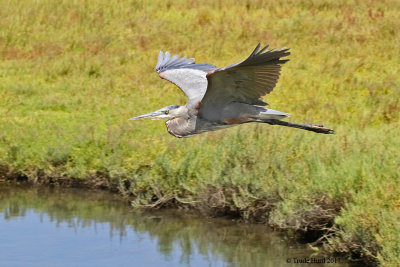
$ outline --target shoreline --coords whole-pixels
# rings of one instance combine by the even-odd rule
[[[319,221],[315,216],[310,220],[306,228],[301,229],[297,229],[270,224],[268,220],[271,212],[273,212],[276,203],[269,203],[268,200],[257,199],[254,206],[250,207],[246,210],[240,209],[233,210],[227,206],[215,205],[209,198],[202,201],[188,202],[171,195],[157,197],[155,193],[152,199],[152,203],[146,204],[135,203],[138,197],[129,192],[130,183],[123,181],[115,181],[109,177],[103,176],[94,177],[83,179],[68,177],[52,177],[44,175],[39,175],[34,178],[10,170],[5,173],[3,167],[0,176],[0,183],[18,183],[31,184],[37,186],[44,186],[68,188],[74,188],[94,190],[103,190],[118,195],[123,199],[129,201],[131,206],[136,209],[140,209],[148,211],[168,208],[173,209],[190,210],[213,218],[224,217],[228,217],[241,223],[262,224],[274,231],[288,234],[293,237],[294,242],[303,244],[307,244],[317,252],[316,257],[332,257],[345,259],[350,265],[363,263],[366,266],[376,266],[377,262],[370,257],[354,252],[345,252],[332,250],[328,245],[328,238],[335,235],[335,231],[334,218],[340,214],[340,210],[343,206],[342,202],[336,209],[332,209],[332,200],[325,201],[331,206],[320,209],[321,217]],[[303,219],[307,217],[313,216],[312,212],[307,214],[303,214]],[[321,229],[321,225],[324,225],[325,231]],[[215,188],[213,194],[217,193]],[[349,247],[355,244],[348,244]],[[315,225],[310,224],[313,221]],[[328,228],[325,226],[331,224]]]

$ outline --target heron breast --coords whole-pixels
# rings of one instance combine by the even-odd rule
[[[167,131],[172,135],[176,137],[184,137],[192,135],[195,129],[190,127],[191,125],[188,120],[187,120],[183,118],[173,118],[175,119],[168,120],[166,123]]]

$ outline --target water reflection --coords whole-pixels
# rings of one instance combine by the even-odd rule
[[[267,231],[265,226],[240,224],[226,219],[212,219],[175,211],[162,211],[143,213],[133,212],[128,205],[116,197],[105,192],[93,192],[86,190],[47,188],[43,187],[15,186],[0,183],[0,266],[11,266],[51,266],[109,266],[113,265],[126,266],[287,266],[286,258],[295,258],[310,257],[312,251],[302,247],[289,248],[286,242],[281,237]]]

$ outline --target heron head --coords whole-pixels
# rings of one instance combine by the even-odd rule
[[[165,107],[164,107],[156,111],[146,114],[131,118],[129,120],[148,119],[155,120],[170,119],[176,117],[178,114],[178,109],[181,107],[177,105],[170,105]]]

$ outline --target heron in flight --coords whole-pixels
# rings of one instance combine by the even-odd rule
[[[250,122],[265,123],[272,125],[279,125],[297,128],[324,134],[331,134],[335,132],[318,124],[300,124],[283,121],[289,114],[264,107],[267,105],[261,97],[271,92],[277,83],[280,74],[281,66],[289,59],[280,59],[290,54],[287,48],[267,50],[268,46],[261,49],[259,44],[248,58],[240,62],[221,68],[205,63],[196,64],[193,58],[180,57],[176,55],[171,57],[170,53],[160,51],[156,67],[156,71],[160,77],[178,86],[189,99],[184,106],[170,105],[150,113],[132,118],[129,120],[146,119],[167,119],[166,124],[168,132],[176,137],[187,137],[205,132],[212,131]]]

